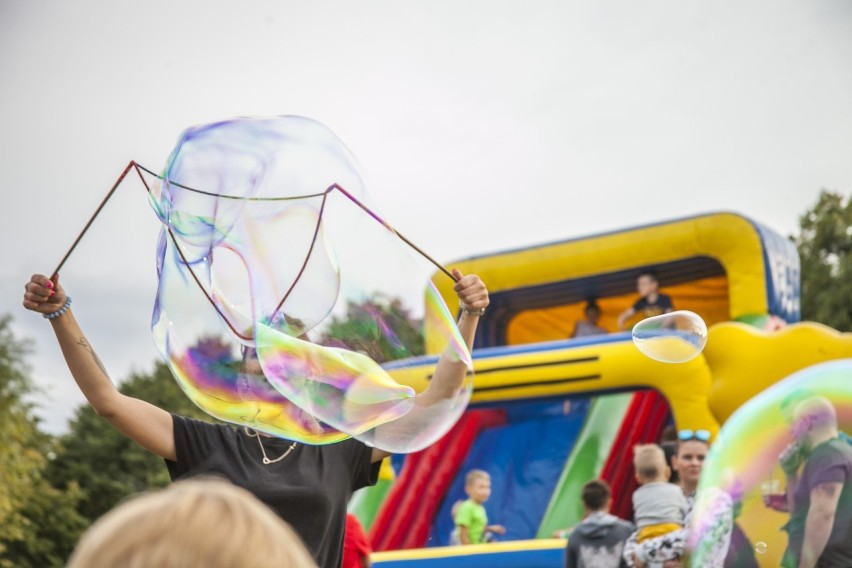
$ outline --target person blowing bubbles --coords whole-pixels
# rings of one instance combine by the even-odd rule
[[[42,314],[50,323],[71,375],[95,412],[123,434],[152,453],[164,459],[172,480],[207,474],[216,474],[247,490],[291,525],[321,568],[339,568],[342,561],[347,504],[355,490],[376,483],[380,461],[391,454],[377,448],[372,448],[353,438],[326,445],[309,445],[267,436],[245,427],[235,428],[226,424],[213,424],[175,415],[142,400],[120,393],[113,384],[104,366],[76,320],[70,299],[56,277],[52,280],[37,273],[26,283],[23,305],[26,309]],[[478,322],[489,304],[487,288],[479,277],[453,270],[454,290],[462,306],[457,328],[466,345],[471,349]],[[440,358],[428,387],[416,395],[413,404],[427,408],[455,397],[468,371],[467,366],[448,351]],[[419,428],[418,424],[399,419],[376,427],[392,437],[394,428]]]

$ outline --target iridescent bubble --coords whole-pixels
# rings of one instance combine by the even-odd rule
[[[707,328],[702,318],[693,312],[682,310],[647,318],[639,322],[633,327],[632,334],[634,343],[642,353],[655,360],[668,363],[682,363],[696,357],[703,349],[707,340]]]
[[[788,547],[788,534],[778,529],[785,525],[792,543],[802,541],[806,509],[798,508],[791,514],[785,511],[788,473],[815,480],[828,471],[821,466],[826,455],[848,460],[850,439],[843,433],[852,431],[852,359],[844,359],[809,367],[786,378],[751,399],[734,413],[722,427],[709,452],[703,468],[690,531],[693,564],[699,566],[712,565],[710,544],[718,534],[718,528],[732,522],[740,529],[753,550],[761,555],[760,565],[779,566]],[[839,522],[852,523],[852,516],[848,515],[852,493],[843,490],[838,511]],[[719,507],[720,496],[732,503],[732,507]]]
[[[315,444],[333,443],[352,435],[391,452],[418,450],[444,435],[463,411],[473,388],[470,374],[452,397],[425,407],[415,404],[415,389],[397,383],[381,365],[424,353],[424,325],[430,329],[430,344],[442,337],[447,356],[471,367],[470,355],[446,306],[429,279],[435,268],[407,245],[377,216],[352,154],[327,128],[311,119],[291,117],[237,119],[188,129],[183,133],[164,170],[163,181],[151,191],[151,204],[163,224],[158,250],[159,285],[152,326],[155,342],[185,393],[201,408],[216,418],[282,437]]]

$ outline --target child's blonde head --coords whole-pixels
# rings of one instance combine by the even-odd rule
[[[465,486],[468,487],[474,484],[476,481],[481,479],[490,481],[490,475],[486,472],[482,470],[474,469],[469,471],[466,475],[465,480]]]
[[[666,462],[664,450],[656,444],[634,445],[634,467],[638,480],[643,483],[668,480],[668,470]]]
[[[165,489],[150,492],[124,502],[98,520],[82,537],[69,561],[68,568],[96,566],[103,568],[140,568],[150,566],[177,568],[200,566],[219,568],[317,568],[315,564],[299,538],[285,522],[248,492],[223,480],[197,479],[177,482]]]

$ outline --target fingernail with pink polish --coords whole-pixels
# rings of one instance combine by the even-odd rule
[[[52,289],[53,287],[53,282],[49,280],[46,285],[47,288]]]

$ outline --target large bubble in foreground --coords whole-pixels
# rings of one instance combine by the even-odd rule
[[[787,471],[802,477],[806,466],[809,474],[825,475],[817,457],[807,465],[808,457],[823,455],[828,447],[817,445],[818,453],[814,454],[811,439],[830,419],[834,412],[841,435],[829,444],[839,444],[843,453],[848,442],[843,433],[852,431],[852,358],[812,366],[790,376],[754,397],[735,412],[723,426],[711,448],[704,466],[691,526],[692,566],[712,565],[713,559],[709,558],[712,535],[732,519],[745,536],[736,546],[751,547],[761,566],[780,566],[788,545],[788,529],[795,543],[803,527],[801,515],[788,525],[790,514],[779,511],[786,505]],[[841,497],[841,504],[852,529],[851,503],[844,501],[852,498],[852,484]],[[718,506],[725,501],[732,502],[732,507]]]
[[[449,311],[428,278],[435,268],[398,238],[377,216],[352,154],[330,130],[312,119],[289,116],[269,118],[243,118],[190,128],[182,134],[166,166],[162,183],[150,192],[152,206],[163,224],[158,251],[159,285],[152,325],[155,342],[185,393],[206,412],[219,419],[286,438],[314,444],[332,443],[353,436],[391,452],[419,450],[444,434],[464,410],[473,385],[469,374],[454,398],[440,401],[440,408],[415,406],[413,388],[396,383],[380,364],[424,353],[423,323],[443,334],[448,356],[470,367],[470,356]],[[423,290],[432,309],[424,312]]]
[[[634,343],[643,354],[657,361],[668,363],[680,363],[688,361],[700,354],[706,344],[708,331],[705,323],[701,317],[692,312],[683,310],[673,312],[647,318],[635,324],[632,330],[632,336]]]

